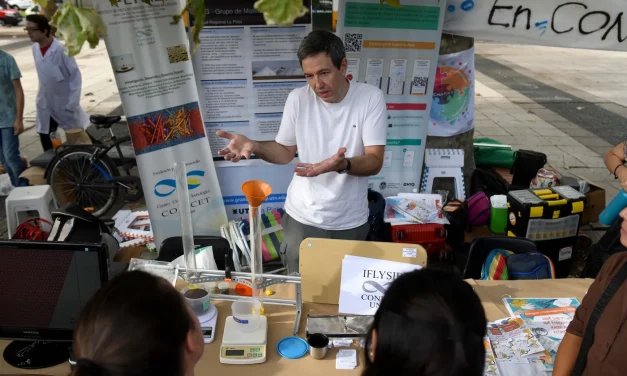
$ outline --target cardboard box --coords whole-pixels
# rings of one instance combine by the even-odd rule
[[[593,184],[590,184],[590,191],[586,195],[586,205],[582,216],[582,220],[581,224],[584,225],[596,222],[598,222],[599,216],[606,206],[606,191],[602,188]]]

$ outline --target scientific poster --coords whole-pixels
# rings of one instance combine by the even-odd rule
[[[217,152],[227,145],[227,141],[216,136],[216,130],[242,134],[257,141],[273,141],[278,132],[286,99],[292,90],[307,84],[305,77],[297,57],[297,50],[305,36],[312,30],[311,12],[299,19],[290,27],[267,26],[263,15],[254,8],[255,0],[206,0],[206,17],[204,27],[200,34],[201,42],[193,58],[193,62],[204,125],[213,155],[219,162],[217,171],[227,213],[229,220],[238,220],[248,217],[248,206],[241,191],[241,184],[248,180],[261,179],[272,186],[273,193],[262,206],[262,211],[282,208],[297,159],[287,166],[271,165],[260,160],[242,161],[235,163],[218,158]],[[310,1],[306,0],[304,5],[310,8]]]
[[[221,189],[224,195],[223,197],[228,219],[237,221],[249,218],[249,207],[246,199],[241,190],[241,185],[245,182],[251,180],[260,180],[268,182],[272,182],[273,193],[266,199],[261,207],[261,214],[274,210],[283,208],[287,194],[287,189],[292,179],[294,169],[298,159],[295,159],[293,163],[286,165],[275,165],[259,160],[245,160],[235,164],[229,161],[221,161],[215,162]],[[277,189],[277,187],[285,187],[285,189]]]
[[[252,139],[262,141],[274,140],[279,128],[285,101],[292,90],[307,84],[297,56],[298,47],[305,36],[312,30],[310,13],[299,19],[290,27],[276,27],[266,25],[263,15],[254,8],[255,0],[206,0],[207,14],[204,27],[200,34],[200,44],[194,57],[194,69],[205,127],[209,136],[211,149],[214,155],[226,145],[227,141],[214,136],[217,130],[242,134]]]
[[[388,107],[388,137],[383,166],[380,174],[370,179],[370,187],[380,192],[385,196],[393,196],[400,192],[411,192],[419,187],[423,165],[425,145],[433,92],[435,73],[437,65],[441,34],[446,2],[435,0],[402,0],[402,7],[392,7],[377,0],[339,0],[337,33],[344,40],[349,66],[347,78],[352,81],[363,82],[380,88],[386,96]]]
[[[219,235],[220,226],[227,222],[222,196],[204,128],[187,38],[183,24],[171,24],[172,15],[180,13],[182,4],[177,0],[165,0],[148,5],[144,3],[119,2],[117,8],[108,1],[94,2],[94,7],[107,26],[108,32],[105,40],[131,135],[157,247],[163,240],[181,234],[177,188],[175,181],[174,162],[185,163],[187,167],[189,195],[195,235]]]

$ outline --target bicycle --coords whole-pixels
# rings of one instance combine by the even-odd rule
[[[131,142],[130,136],[117,138],[111,128],[115,124],[122,120],[120,116],[91,115],[90,120],[98,129],[108,129],[111,136],[109,140],[91,140],[95,143],[91,145],[65,145],[56,149],[57,154],[48,166],[46,173],[47,181],[52,188],[53,194],[60,207],[70,203],[76,204],[98,218],[103,216],[112,208],[118,197],[122,195],[126,201],[136,201],[144,197],[140,178],[131,174],[131,169],[137,165],[135,157],[125,158],[121,148],[122,144]],[[127,175],[121,177],[118,166],[108,154],[114,147],[117,151],[121,166]]]

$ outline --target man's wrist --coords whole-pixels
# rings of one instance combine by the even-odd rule
[[[260,152],[259,151],[261,147],[260,143],[257,141],[251,140],[253,146],[251,152],[252,154],[256,154]]]
[[[350,171],[351,163],[349,159],[347,158],[345,158],[341,164],[339,166],[335,171],[339,173],[347,173]]]

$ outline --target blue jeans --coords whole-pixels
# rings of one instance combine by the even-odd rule
[[[11,182],[14,187],[27,186],[29,182],[25,179],[20,179],[19,177],[24,170],[23,162],[20,156],[19,145],[19,137],[14,135],[14,127],[8,127],[6,128],[0,128],[0,161],[9,175]]]

